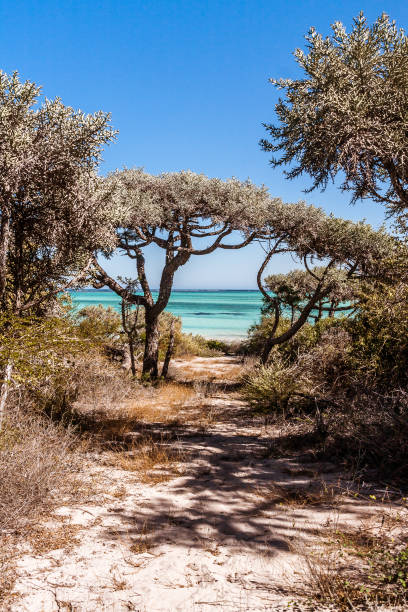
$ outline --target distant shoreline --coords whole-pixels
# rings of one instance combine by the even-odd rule
[[[215,290],[204,289],[186,290],[178,289],[173,291],[166,309],[182,319],[182,326],[185,333],[197,334],[209,339],[217,339],[225,341],[240,341],[246,338],[248,329],[254,324],[261,320],[262,296],[258,290],[243,290],[235,289],[223,290],[219,289]],[[70,291],[69,295],[72,300],[74,309],[77,309],[100,304],[106,308],[111,307],[119,311],[121,301],[119,296],[109,289],[83,289],[79,291]],[[158,294],[157,291],[152,291],[154,300]]]
[[[208,293],[223,292],[238,292],[257,293],[260,291],[257,289],[172,289],[172,293],[182,292],[195,293]],[[92,287],[90,288],[82,288],[75,290],[71,289],[67,291],[76,293],[81,292],[89,292],[102,293],[100,292],[114,293],[111,289],[107,288],[96,289]],[[158,292],[158,289],[153,288],[152,291],[154,292]]]

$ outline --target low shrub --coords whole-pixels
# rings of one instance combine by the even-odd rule
[[[17,404],[13,413],[9,412],[0,435],[0,530],[17,530],[36,519],[43,512],[50,509],[62,495],[69,491],[75,471],[77,459],[74,451],[75,439],[72,431],[59,425],[44,417],[33,415],[19,409]]]
[[[365,538],[361,546],[358,533],[349,532],[339,539],[335,537],[339,549],[334,548],[331,552],[319,550],[319,554],[306,554],[305,586],[308,595],[321,605],[343,612],[350,610],[405,610],[408,603],[408,547],[400,541],[379,536]]]
[[[311,386],[312,382],[297,364],[291,364],[284,360],[279,355],[275,355],[273,362],[267,366],[262,366],[258,367],[245,378],[242,393],[243,396],[255,409],[270,412],[276,411],[285,416],[288,412],[288,409],[293,406],[293,401],[298,402],[306,397],[312,392]]]
[[[196,334],[191,334],[181,333],[176,348],[175,355],[179,357],[188,357],[190,356],[207,357],[219,356],[224,353],[217,341],[208,340],[201,336]]]

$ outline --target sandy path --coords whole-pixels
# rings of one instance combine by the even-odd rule
[[[332,521],[356,523],[367,516],[367,510],[355,501],[344,500],[338,510],[323,506],[303,507],[276,505],[258,492],[274,484],[307,487],[319,477],[330,483],[340,478],[330,465],[302,464],[296,459],[273,459],[268,452],[276,432],[266,431],[261,421],[249,421],[246,406],[232,393],[221,389],[214,392],[211,403],[217,416],[203,433],[192,427],[180,427],[174,432],[179,447],[189,458],[181,476],[154,486],[142,484],[134,473],[90,462],[89,473],[98,476],[105,491],[102,500],[76,508],[60,508],[59,515],[67,517],[67,524],[81,525],[78,542],[69,550],[56,550],[40,556],[25,556],[20,563],[16,589],[22,595],[9,609],[13,611],[45,612],[57,610],[96,611],[134,610],[152,612],[166,611],[201,612],[222,610],[228,612],[288,609],[286,604],[296,598],[291,591],[299,578],[303,558],[290,547],[293,542],[300,550],[313,536],[313,530]],[[224,368],[228,379],[228,369],[237,365],[231,357],[218,360],[195,360],[189,367],[200,369]]]

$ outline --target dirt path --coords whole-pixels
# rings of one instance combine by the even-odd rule
[[[185,612],[286,610],[288,603],[300,600],[294,594],[301,578],[302,560],[301,552],[322,525],[356,523],[369,518],[366,507],[345,497],[336,504],[323,496],[311,505],[285,494],[286,490],[312,491],[318,482],[325,482],[328,488],[342,476],[332,466],[302,462],[301,458],[273,458],[273,443],[278,432],[265,428],[262,418],[255,420],[233,390],[221,382],[216,385],[207,401],[208,418],[205,426],[172,425],[171,434],[185,460],[181,467],[181,474],[168,481],[153,485],[141,482],[135,473],[102,464],[100,458],[89,459],[88,478],[97,480],[104,494],[81,506],[59,508],[58,515],[65,518],[65,529],[78,530],[71,546],[58,548],[45,554],[27,555],[19,562],[16,589],[21,595],[9,609],[13,611],[45,612],[57,610],[96,611],[134,610],[152,612]],[[196,359],[188,364],[189,376],[213,378],[212,372],[224,370],[226,381],[238,364],[233,358]],[[175,371],[181,377],[186,364],[178,363]],[[164,426],[155,422],[151,427],[156,433]]]

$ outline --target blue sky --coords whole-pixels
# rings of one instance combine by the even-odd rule
[[[298,70],[292,56],[293,49],[303,45],[303,36],[311,25],[326,34],[332,22],[339,19],[349,26],[353,17],[362,9],[371,22],[384,10],[404,28],[408,21],[408,2],[301,0],[296,2],[257,0],[214,0],[86,1],[8,1],[0,0],[0,68],[8,73],[18,69],[22,78],[41,84],[46,97],[60,96],[65,103],[88,112],[101,109],[112,113],[112,123],[119,131],[118,140],[105,151],[102,172],[124,166],[141,166],[153,173],[186,169],[226,178],[232,175],[268,185],[271,193],[289,202],[303,198],[337,215],[355,219],[365,218],[376,226],[384,219],[381,206],[367,202],[351,207],[346,196],[332,187],[323,193],[301,194],[308,183],[307,178],[288,182],[279,170],[272,170],[268,163],[268,155],[260,150],[258,140],[265,135],[262,122],[272,122],[277,95],[268,77],[295,77]],[[176,288],[255,288],[256,268],[262,257],[261,249],[255,245],[238,252],[221,251],[205,257],[196,257],[177,273]],[[149,256],[148,269],[153,287],[157,285],[162,255],[153,249]],[[130,277],[133,264],[116,256],[108,265],[111,271]],[[285,271],[294,265],[288,258],[281,258],[272,265],[271,271]]]

